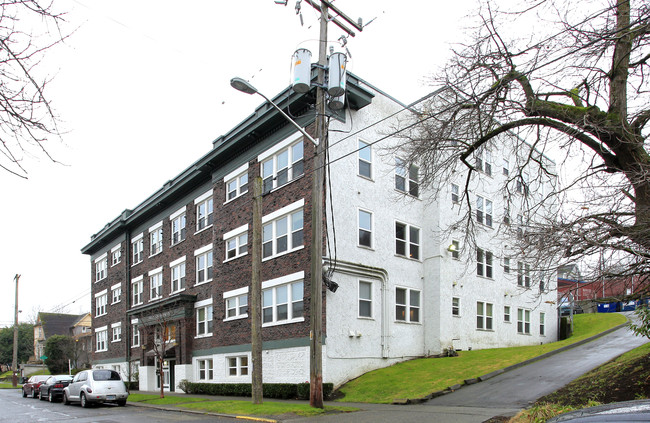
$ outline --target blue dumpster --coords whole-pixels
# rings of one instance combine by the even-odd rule
[[[614,303],[600,303],[597,305],[597,309],[598,313],[610,313],[615,312],[617,311],[616,302],[612,302]]]

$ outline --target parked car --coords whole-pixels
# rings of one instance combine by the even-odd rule
[[[73,380],[72,376],[66,375],[55,375],[49,377],[46,381],[41,384],[39,388],[39,400],[49,400],[50,402],[54,402],[58,400],[63,398],[63,389]]]
[[[567,305],[564,305],[560,307],[560,316],[569,316],[570,314],[570,310],[571,306]],[[573,305],[573,314],[581,314],[584,312],[581,306],[579,305]]]
[[[125,406],[129,394],[126,387],[119,374],[115,370],[101,369],[86,370],[77,374],[69,385],[64,388],[63,395],[63,404],[68,405],[72,402],[79,402],[82,407],[88,407],[94,403],[115,403],[121,406]]]
[[[40,385],[51,376],[47,375],[34,375],[36,376],[31,376],[25,384],[23,384],[22,391],[22,396],[25,397],[30,396],[35,399],[38,395]]]
[[[551,419],[547,420],[547,423],[559,423],[563,422],[578,423],[605,423],[614,422],[618,423],[623,422],[646,422],[650,421],[650,400],[633,400],[631,401],[619,402],[581,409],[559,415]]]

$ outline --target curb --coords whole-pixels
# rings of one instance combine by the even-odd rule
[[[466,379],[462,384],[456,384],[451,386],[444,390],[434,392],[422,398],[408,399],[396,399],[391,403],[395,405],[401,405],[416,404],[428,401],[433,398],[453,392],[465,386],[481,382],[492,378],[508,371],[513,370],[554,355],[579,346],[585,344],[610,333],[627,326],[630,322],[629,317],[627,322],[611,328],[593,336],[574,343],[543,354],[501,369],[496,370],[485,375],[470,379]]]
[[[174,407],[168,407],[156,405],[148,404],[140,402],[128,402],[128,406],[133,406],[147,408],[157,409],[166,411],[170,411],[212,416],[255,421],[271,423],[279,423],[279,420],[258,417],[241,415],[234,415],[222,413],[218,413]]]

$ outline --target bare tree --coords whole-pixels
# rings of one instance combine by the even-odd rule
[[[60,138],[60,133],[57,124],[57,117],[46,94],[46,88],[50,81],[49,76],[42,74],[42,60],[48,51],[67,37],[61,32],[61,25],[64,21],[63,14],[54,11],[53,2],[34,0],[5,0],[0,2],[0,168],[19,177],[26,178],[27,172],[23,163],[26,158],[43,155],[54,162],[57,161],[50,155],[47,141],[53,138]]]
[[[615,0],[565,1],[542,0],[515,10],[499,11],[490,0],[478,12],[479,23],[474,30],[471,42],[456,49],[448,64],[432,77],[432,84],[440,88],[417,113],[414,121],[401,122],[402,155],[421,165],[421,181],[437,192],[459,171],[467,175],[467,182],[478,169],[479,156],[486,148],[503,152],[511,160],[507,184],[503,187],[504,199],[517,191],[533,189],[536,181],[559,180],[556,189],[542,195],[540,201],[524,201],[523,219],[514,226],[504,211],[502,230],[519,230],[518,245],[522,251],[537,249],[541,260],[559,265],[588,258],[593,267],[585,271],[585,279],[597,280],[610,277],[623,278],[646,274],[650,269],[650,157],[645,145],[650,117],[649,83],[650,79],[650,4],[646,1]],[[463,199],[469,211],[458,219],[470,237],[473,229],[469,185],[465,184]],[[542,207],[551,203],[557,206],[554,213],[541,213]],[[543,155],[554,158],[556,166],[548,166],[542,159]]]
[[[141,315],[139,329],[144,337],[143,341],[148,350],[150,347],[156,363],[156,374],[159,380],[160,392],[160,397],[164,399],[164,365],[165,355],[167,351],[176,341],[176,325],[174,321],[176,310],[166,308],[163,304]]]

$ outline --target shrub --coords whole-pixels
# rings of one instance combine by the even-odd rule
[[[179,388],[187,394],[202,394],[224,396],[239,396],[248,397],[252,396],[252,385],[244,383],[195,383],[184,379],[179,382]],[[263,396],[267,398],[288,399],[309,399],[310,395],[309,383],[292,384],[288,383],[278,383],[274,384],[266,383],[263,386]],[[323,383],[323,397],[328,398],[331,394],[333,390],[333,383]]]

